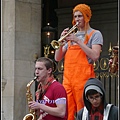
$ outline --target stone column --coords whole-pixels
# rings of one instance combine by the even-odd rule
[[[5,79],[2,79],[2,120],[5,120],[3,107],[3,101],[4,103],[3,98],[3,93],[5,86],[7,82]]]
[[[41,0],[2,0],[2,74],[3,78],[7,80],[7,83],[4,89],[4,93],[2,97],[3,105],[2,115],[4,115],[5,120],[22,120],[24,116],[28,113],[27,107],[28,109],[28,107],[26,99],[26,85],[29,81],[33,79],[34,75],[34,57],[36,53],[37,53],[40,58],[41,54]],[[35,88],[33,84],[33,89],[32,87],[31,91],[34,97]]]

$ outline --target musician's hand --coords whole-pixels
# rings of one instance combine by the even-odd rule
[[[40,103],[34,101],[30,101],[28,104],[28,106],[32,109],[40,109]]]
[[[66,30],[65,28],[61,34],[61,37],[66,35],[69,30],[69,28],[66,28]]]
[[[68,40],[72,41],[76,43],[78,43],[79,40],[80,39],[76,37],[75,33],[73,33],[69,34],[66,38]]]
[[[70,28],[66,28],[66,30],[65,28],[61,34],[60,38],[63,37],[68,33],[69,29]],[[67,41],[66,37],[60,42],[60,46],[64,46],[68,41]]]

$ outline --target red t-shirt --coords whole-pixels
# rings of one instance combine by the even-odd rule
[[[66,103],[62,103],[67,105],[67,97],[66,92],[64,88],[59,82],[55,81],[53,81],[53,83],[48,87],[46,92],[44,96],[43,95],[43,100],[38,100],[39,103],[44,104],[51,107],[56,107],[56,102],[59,102],[60,98],[61,99],[65,100],[66,98]],[[42,117],[43,115],[43,120],[67,120],[67,106],[66,108],[66,114],[64,118],[57,117],[49,114],[43,111],[41,111]]]

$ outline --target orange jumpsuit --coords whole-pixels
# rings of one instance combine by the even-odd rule
[[[70,41],[68,44],[68,49],[65,56],[64,69],[64,74],[63,85],[66,90],[68,99],[68,120],[74,120],[75,113],[81,109],[84,105],[82,95],[83,97],[83,94],[84,86],[87,80],[91,77],[95,77],[94,69],[92,64],[89,64],[85,53],[80,47],[81,46],[75,45],[70,45]],[[85,40],[84,42],[86,45],[88,41],[92,34],[93,34],[94,30],[88,35],[88,40]]]

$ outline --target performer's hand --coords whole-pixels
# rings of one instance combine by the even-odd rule
[[[62,38],[63,37],[68,33],[69,29],[70,28],[67,28],[62,31],[64,32],[62,32],[60,37]],[[60,43],[61,46],[64,46],[68,41],[66,38],[66,36]]]
[[[40,109],[40,103],[34,101],[30,101],[28,104],[31,109]]]
[[[66,28],[66,30],[65,28],[61,34],[61,37],[66,35],[68,32],[69,28]]]
[[[69,34],[66,38],[66,40],[68,40],[72,41],[76,43],[79,41],[79,38],[76,37],[75,33],[73,33]]]

